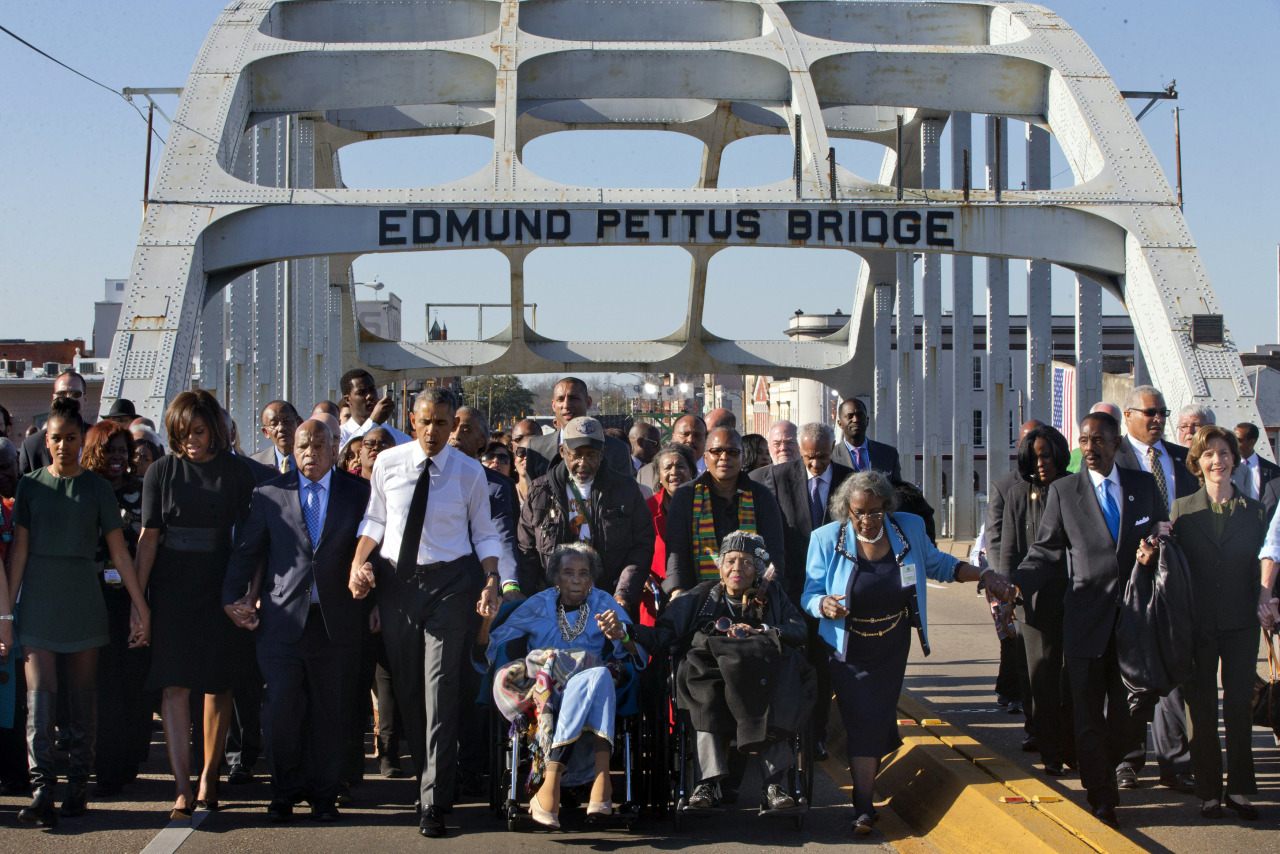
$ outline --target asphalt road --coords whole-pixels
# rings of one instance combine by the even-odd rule
[[[1048,782],[1085,809],[1088,805],[1076,774],[1056,780],[1040,775],[1039,755],[1021,752],[1024,718],[1006,713],[997,706],[993,687],[998,666],[998,643],[984,600],[977,598],[972,583],[931,587],[928,592],[929,629],[932,654],[926,659],[914,645],[905,681],[905,689],[937,710],[940,718],[964,729],[967,733]],[[1199,817],[1199,799],[1159,786],[1154,754],[1149,754],[1139,790],[1122,790],[1119,814],[1123,834],[1150,851],[1183,854],[1280,851],[1280,751],[1269,731],[1255,728],[1253,744],[1259,794],[1252,799],[1263,814],[1258,822],[1243,822],[1228,811],[1228,817],[1212,823]]]

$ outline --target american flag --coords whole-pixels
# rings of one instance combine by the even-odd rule
[[[1074,367],[1055,364],[1053,368],[1052,393],[1052,425],[1060,431],[1066,439],[1069,447],[1075,447],[1078,424],[1074,383]]]

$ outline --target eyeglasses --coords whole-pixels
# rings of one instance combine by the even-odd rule
[[[489,454],[491,455],[484,455],[479,458],[482,463],[486,463],[496,461],[502,464],[511,464],[512,458],[504,454],[495,455]]]
[[[366,440],[361,442],[361,446],[366,449],[373,450],[380,450],[389,448],[392,445],[376,440]]]
[[[859,511],[853,511],[852,516],[855,522],[867,521],[873,523],[882,522],[886,514],[883,512],[863,513]]]
[[[753,633],[750,628],[739,624],[735,624],[727,617],[721,617],[716,622],[714,628],[719,633],[735,639],[742,639],[748,637]]]
[[[526,457],[528,452],[527,448],[523,447],[518,447],[513,450],[514,456],[518,458],[522,458]]]
[[[70,398],[80,400],[86,395],[83,391],[75,390],[69,390],[66,389],[62,390],[54,391],[54,396],[61,399]]]
[[[718,447],[720,448],[707,448],[706,453],[716,457],[726,456],[732,459],[739,458],[742,454],[742,449],[734,448]]]
[[[1169,409],[1151,407],[1143,409],[1133,408],[1126,410],[1128,412],[1138,412],[1149,418],[1167,418],[1170,413]]]

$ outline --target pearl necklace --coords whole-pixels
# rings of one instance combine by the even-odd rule
[[[589,614],[588,602],[584,602],[577,610],[577,615],[574,626],[569,627],[566,612],[562,603],[557,603],[557,618],[559,629],[565,642],[570,643],[579,636],[585,630]]]
[[[856,537],[859,542],[870,545],[878,542],[883,538],[885,530],[883,524],[877,534],[874,538],[867,538],[858,533],[856,528],[854,528]]]

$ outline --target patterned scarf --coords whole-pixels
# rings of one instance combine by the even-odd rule
[[[718,580],[720,576],[716,561],[719,545],[716,537],[714,516],[710,491],[704,483],[698,482],[695,486],[692,521],[692,538],[696,563],[698,570],[698,582]],[[738,523],[735,529],[757,533],[752,493],[748,490],[738,489]]]

